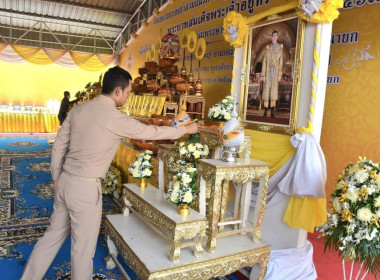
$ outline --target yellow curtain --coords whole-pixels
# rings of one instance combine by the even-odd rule
[[[76,64],[83,69],[89,71],[98,71],[106,67],[98,58],[95,54],[69,52],[71,56],[71,57]]]
[[[0,113],[0,132],[11,133],[19,132],[24,133],[24,132],[37,133],[45,133],[56,132],[58,131],[59,123],[58,119],[56,115],[48,114],[44,114],[40,112],[38,113]]]
[[[39,48],[35,48],[17,45],[11,45],[11,46],[16,53],[21,57],[27,61],[35,64],[42,65],[46,65],[54,63],[54,61],[47,56],[43,49]]]
[[[288,224],[291,228],[301,228],[309,232],[313,233],[316,226],[319,226],[323,223],[327,221],[326,198],[311,198],[307,196],[303,198],[292,196],[289,202],[286,210],[284,216],[284,222]]]
[[[29,62],[40,65],[46,65],[54,63],[60,60],[60,59],[68,52],[64,50],[40,48],[23,46],[19,45],[11,45],[12,48],[20,57]],[[90,71],[98,71],[106,67],[114,62],[116,57],[112,55],[100,54],[85,53],[69,52],[71,57],[73,61],[72,64],[76,64],[83,69]],[[0,43],[0,52],[5,49],[9,45]]]
[[[294,154],[296,150],[290,143],[290,136],[256,131],[246,129],[244,134],[252,136],[252,148],[251,157],[265,161],[269,163],[270,175],[271,176],[277,172]],[[315,227],[320,225],[327,220],[326,198],[311,198],[307,196],[303,198],[292,196],[289,202],[286,210],[284,214],[284,222],[293,228],[301,228],[309,232],[313,232]]]
[[[0,43],[0,52],[5,49],[8,45],[3,43]]]
[[[270,175],[271,176],[275,173],[293,156],[295,152],[295,148],[291,145],[290,140],[291,136],[271,133],[263,132],[252,130],[245,129],[244,131],[246,135],[252,136],[252,146],[251,157],[264,161],[269,163]]]

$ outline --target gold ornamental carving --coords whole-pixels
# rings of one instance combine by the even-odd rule
[[[115,245],[118,252],[123,259],[134,271],[140,279],[145,280],[193,280],[210,279],[210,278],[222,275],[226,275],[245,267],[252,267],[255,263],[260,264],[260,271],[258,279],[259,280],[263,279],[266,273],[266,267],[269,260],[270,252],[268,245],[251,250],[218,258],[211,259],[204,261],[195,262],[187,265],[179,266],[173,266],[167,269],[161,270],[156,272],[150,273],[145,265],[137,256],[129,246],[125,243],[123,239],[108,220],[106,220],[107,233]]]

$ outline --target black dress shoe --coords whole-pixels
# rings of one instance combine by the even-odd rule
[[[267,117],[267,114],[268,108],[265,108],[264,112],[263,117]]]
[[[271,117],[274,118],[275,116],[274,111],[274,107],[272,107],[271,110]]]

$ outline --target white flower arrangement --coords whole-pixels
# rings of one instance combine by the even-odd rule
[[[218,103],[213,106],[209,109],[208,116],[211,120],[218,121],[227,121],[231,119],[231,114],[233,110],[234,102],[234,100],[232,96],[227,96],[224,98]]]
[[[133,177],[141,179],[142,178],[148,178],[152,175],[153,171],[153,166],[151,162],[153,152],[149,150],[146,150],[138,155],[135,160],[129,168],[128,170]]]
[[[366,159],[359,158],[359,161],[355,164],[350,163],[341,173],[337,179],[337,184],[331,196],[331,208],[328,214],[329,219],[325,224],[318,228],[321,232],[326,241],[325,248],[333,248],[339,250],[339,254],[343,260],[350,260],[357,261],[364,264],[364,267],[375,275],[380,268],[378,257],[380,253],[380,164]]]
[[[106,195],[111,195],[116,199],[120,198],[122,186],[122,182],[121,173],[119,169],[115,166],[111,165],[105,176],[105,178],[102,182],[102,193]]]
[[[196,168],[190,167],[185,167],[182,169],[180,169],[178,173],[174,176],[172,180],[169,184],[168,191],[166,195],[166,198],[176,205],[184,204],[191,205],[196,197],[198,192],[197,187],[196,180]]]
[[[190,143],[180,142],[179,145],[179,154],[181,158],[184,157],[196,159],[203,158],[207,157],[209,153],[209,149],[208,145],[199,143]]]

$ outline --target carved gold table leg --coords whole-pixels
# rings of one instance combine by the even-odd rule
[[[259,182],[259,186],[257,199],[255,207],[255,212],[253,222],[253,226],[254,230],[253,239],[254,242],[258,243],[262,242],[261,227],[262,222],[266,207],[267,194],[269,171],[268,172],[265,176],[260,177]]]
[[[181,240],[182,238],[181,229],[176,229],[174,232],[172,247],[169,258],[173,262],[177,262],[179,261],[180,253]]]
[[[216,247],[216,237],[218,229],[218,224],[220,216],[221,193],[222,187],[221,185],[222,181],[222,177],[223,175],[216,174],[215,183],[213,184],[210,196],[209,208],[212,210],[207,214],[211,217],[208,217],[209,224],[209,228],[208,239],[206,245],[206,251],[211,252],[215,251]]]
[[[197,257],[200,257],[203,253],[204,249],[203,251],[202,242],[205,235],[205,229],[201,231],[203,233],[199,234],[199,236],[197,242],[196,242],[194,255]]]
[[[228,199],[229,187],[229,180],[226,180],[226,179],[222,181],[222,193],[221,200],[220,217],[219,222],[223,222],[225,217],[226,212],[225,214]],[[219,226],[219,232],[223,232],[224,230],[224,226]]]

